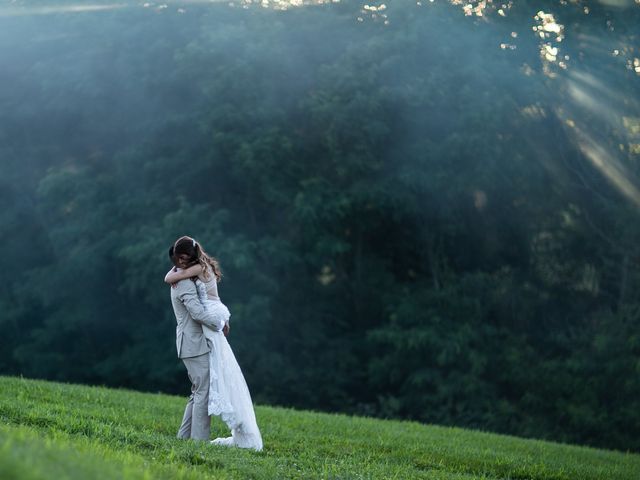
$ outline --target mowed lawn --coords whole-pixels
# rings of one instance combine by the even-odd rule
[[[593,480],[640,479],[640,455],[573,446],[439,426],[308,412],[258,405],[256,413],[266,447],[263,452],[212,446],[203,442],[181,441],[175,438],[185,401],[180,397],[5,377],[0,377],[0,479],[217,479],[470,479]],[[225,426],[215,418],[211,437],[226,435]]]

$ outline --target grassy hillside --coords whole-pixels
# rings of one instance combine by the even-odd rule
[[[538,480],[583,479],[604,480],[640,478],[640,455],[606,451],[458,429],[403,422],[304,412],[280,408],[258,407],[256,412],[265,443],[265,450],[259,453],[213,446],[201,442],[179,441],[175,437],[185,399],[178,397],[4,377],[0,377],[0,479],[4,479],[94,478],[121,479],[268,479],[272,478],[383,479],[527,479]],[[226,434],[223,424],[215,419],[211,437]]]

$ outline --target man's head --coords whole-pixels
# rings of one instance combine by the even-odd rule
[[[197,263],[198,259],[197,242],[192,238],[187,236],[183,236],[176,241],[173,247],[170,248],[169,255],[175,266],[179,268],[185,269]]]

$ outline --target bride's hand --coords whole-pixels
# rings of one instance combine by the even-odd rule
[[[222,331],[225,336],[225,337],[229,335],[230,328],[228,323],[225,323],[224,327],[223,327]]]

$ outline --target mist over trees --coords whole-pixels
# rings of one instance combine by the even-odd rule
[[[190,234],[220,260],[225,275],[219,293],[232,312],[232,344],[256,402],[446,424],[620,449],[640,451],[640,194],[637,189],[640,160],[640,5],[627,3],[520,2],[499,14],[500,7],[470,1],[471,10],[446,2],[386,2],[385,8],[346,1],[278,10],[240,1],[234,5],[179,2],[146,6],[134,2],[100,10],[48,7],[46,2],[24,1],[0,7],[0,285],[0,373],[185,394],[185,367],[175,358],[174,319],[163,277],[170,267],[166,251],[179,235]]]

